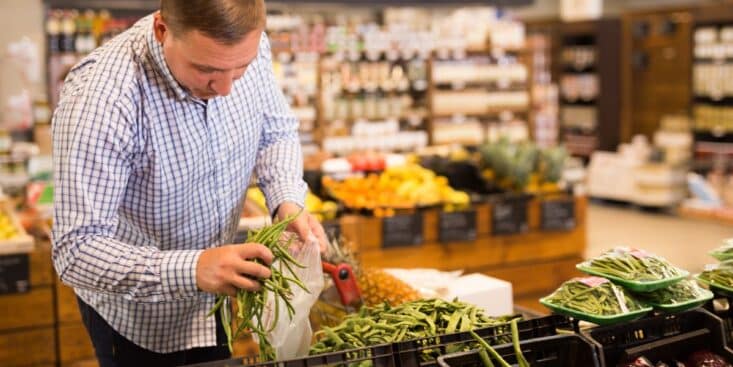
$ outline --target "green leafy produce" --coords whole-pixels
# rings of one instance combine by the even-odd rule
[[[545,298],[548,303],[590,315],[603,316],[610,316],[622,314],[643,309],[644,305],[638,301],[628,292],[624,288],[614,284],[602,278],[592,277],[587,278],[575,279],[566,282],[549,296]]]
[[[617,248],[581,264],[581,270],[590,270],[605,276],[612,276],[631,281],[646,282],[657,281],[684,275],[685,273],[662,258],[652,255],[647,254],[640,250],[632,250],[625,248]]]
[[[274,296],[274,316],[273,320],[277,320],[280,312],[280,300],[284,305],[291,319],[294,313],[294,309],[290,302],[292,295],[292,287],[296,286],[308,292],[307,288],[295,274],[294,268],[304,268],[289,254],[288,249],[293,239],[292,235],[286,240],[282,239],[286,227],[298,216],[294,215],[272,225],[248,233],[248,241],[261,244],[269,248],[275,257],[271,268],[272,276],[262,281],[262,288],[256,292],[239,290],[234,298],[237,306],[236,318],[238,325],[235,331],[231,329],[231,316],[230,298],[225,295],[218,295],[216,305],[208,313],[209,317],[219,310],[228,341],[229,348],[232,352],[232,341],[238,338],[242,333],[250,332],[258,336],[260,357],[264,361],[276,359],[275,352],[265,335],[274,329],[275,321],[269,329],[265,324],[263,316],[269,293]],[[262,263],[257,258],[255,262]]]
[[[691,280],[684,280],[667,287],[650,292],[638,293],[634,294],[642,301],[660,305],[673,305],[707,297],[709,293],[707,290],[703,289],[695,282]]]
[[[437,299],[430,299],[410,302],[392,308],[387,304],[374,307],[363,307],[358,314],[348,315],[341,324],[332,328],[326,327],[316,333],[317,343],[312,346],[310,354],[317,354],[326,353],[381,344],[421,338],[457,332],[463,332],[478,328],[501,325],[506,325],[510,318],[494,318],[484,315],[482,311],[475,306],[457,301],[449,302]],[[428,350],[422,357],[426,360],[435,360],[437,351]],[[508,338],[498,337],[496,343],[509,343]],[[449,351],[456,352],[461,349]]]

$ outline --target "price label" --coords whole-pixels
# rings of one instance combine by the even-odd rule
[[[495,235],[509,235],[523,233],[528,230],[527,209],[527,201],[523,200],[513,199],[514,200],[497,201],[492,207],[492,233]]]
[[[568,231],[574,229],[576,225],[575,208],[575,204],[572,198],[560,199],[544,201],[541,204],[541,228],[546,231]]]
[[[439,218],[439,239],[441,242],[464,241],[472,241],[476,239],[477,230],[476,213],[475,209],[470,211],[450,212],[441,212]]]
[[[29,268],[29,258],[28,254],[15,254],[9,255],[0,256],[0,294],[25,293],[30,290],[30,284],[29,277],[30,273]]]
[[[398,215],[392,217],[384,218],[382,224],[382,247],[386,248],[419,245],[423,243],[423,222],[421,213],[414,213],[416,214]]]

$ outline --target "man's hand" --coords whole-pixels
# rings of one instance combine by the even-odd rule
[[[317,240],[321,253],[325,253],[327,251],[328,241],[323,228],[319,221],[309,213],[302,209],[296,204],[289,202],[284,202],[279,207],[277,211],[277,216],[278,220],[282,220],[288,217],[288,216],[300,214],[290,225],[288,229],[296,233],[302,242],[307,244]]]
[[[259,259],[269,266],[273,260],[273,254],[268,248],[260,244],[252,243],[246,243],[237,245],[228,245],[204,250],[199,258],[196,269],[196,279],[198,288],[203,291],[215,294],[226,294],[234,297],[238,289],[242,289],[250,291],[256,291],[260,289],[261,285],[257,279],[265,279],[271,277],[271,272],[268,267],[255,263],[252,259]]]

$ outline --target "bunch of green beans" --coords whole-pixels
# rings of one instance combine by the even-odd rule
[[[615,285],[609,281],[597,286],[592,287],[582,282],[575,280],[570,280],[565,283],[545,300],[554,305],[578,311],[586,314],[602,316],[610,316],[624,313],[619,298],[623,297],[626,307],[629,312],[642,309],[644,306],[622,287]]]
[[[639,292],[634,294],[641,300],[659,305],[671,305],[699,299],[706,296],[705,292],[697,283],[691,280],[684,280],[670,286],[650,292],[643,293]]]
[[[719,266],[718,268],[710,270],[703,271],[699,276],[700,279],[714,285],[717,285],[729,288],[733,288],[733,267],[729,266]]]
[[[470,333],[477,342],[480,348],[478,353],[484,367],[493,367],[495,366],[491,359],[493,358],[498,363],[500,367],[512,367],[509,363],[501,357],[501,355],[487,342],[473,331],[471,329]],[[519,319],[513,319],[510,324],[511,329],[512,343],[513,345],[518,367],[530,367],[529,363],[523,355],[519,341],[519,336],[517,323]]]
[[[510,318],[494,318],[487,316],[475,306],[457,301],[449,302],[437,299],[430,299],[410,302],[392,308],[387,303],[372,308],[364,307],[356,314],[348,315],[341,324],[333,328],[326,327],[316,333],[317,343],[312,346],[310,353],[315,354],[325,353],[421,338],[491,326],[506,325]],[[437,350],[426,350],[423,356],[424,360],[433,360],[436,356]],[[497,343],[509,342],[508,338],[497,337]],[[454,352],[459,350],[450,350]]]
[[[258,291],[254,292],[239,290],[234,298],[237,308],[236,319],[238,326],[232,331],[230,298],[225,295],[219,295],[215,305],[209,312],[209,317],[219,310],[225,332],[227,336],[229,348],[232,352],[232,341],[247,332],[257,335],[261,361],[276,360],[276,353],[265,336],[275,328],[280,312],[280,302],[284,304],[288,315],[291,319],[295,311],[290,301],[292,297],[292,287],[296,286],[308,292],[307,288],[296,275],[294,268],[305,268],[289,254],[288,249],[294,237],[283,239],[283,235],[287,227],[298,215],[294,215],[272,225],[248,233],[247,242],[263,244],[272,251],[274,258],[271,268],[271,277],[262,281],[262,288]],[[268,328],[265,324],[264,315],[269,293],[273,296],[274,315],[272,325]],[[261,260],[255,258],[253,261],[262,264]]]
[[[613,276],[623,279],[633,281],[645,282],[661,280],[676,277],[683,274],[678,268],[672,265],[665,260],[655,256],[639,257],[635,256],[628,252],[624,252],[612,250],[596,258],[590,260],[584,264],[584,267],[604,275]]]

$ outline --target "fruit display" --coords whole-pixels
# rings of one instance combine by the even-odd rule
[[[307,192],[305,200],[305,209],[320,221],[335,219],[338,210],[338,206],[335,202],[321,199],[317,196],[310,192]],[[265,196],[259,188],[253,187],[248,190],[247,195],[247,200],[251,203],[255,205],[259,212],[265,214],[269,212],[267,206]]]
[[[456,209],[470,206],[470,198],[467,193],[455,190],[449,185],[446,177],[436,175],[434,172],[414,163],[409,163],[401,166],[390,167],[380,174],[369,174],[364,177],[351,177],[341,181],[337,181],[329,177],[324,177],[323,182],[325,188],[329,194],[340,201],[348,208],[374,210],[374,214],[378,216],[389,216],[392,212],[386,211],[382,213],[381,209],[403,209],[442,204],[449,206],[449,209]]]
[[[561,179],[567,154],[564,148],[560,147],[541,149],[535,144],[530,142],[514,143],[502,138],[498,142],[485,144],[478,148],[481,156],[480,164],[484,171],[484,177],[489,180],[494,180],[505,190],[518,192],[541,193],[553,193],[559,190],[558,183]]]

